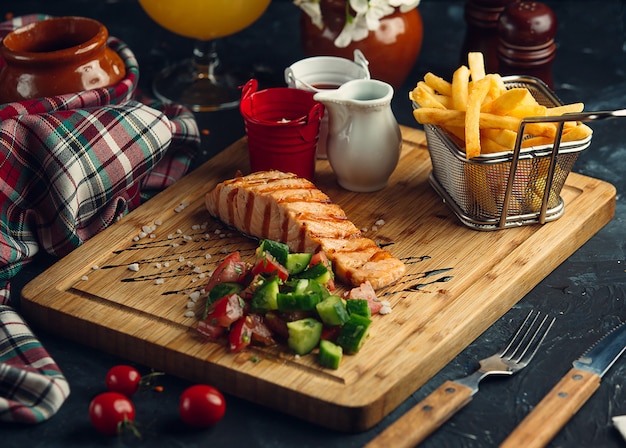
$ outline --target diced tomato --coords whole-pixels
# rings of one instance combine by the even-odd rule
[[[344,296],[345,299],[360,299],[367,300],[372,315],[373,314],[377,314],[383,306],[370,282],[368,281],[363,283],[358,287],[354,288],[347,292]]]
[[[231,282],[242,283],[245,279],[247,272],[247,266],[245,262],[241,260],[240,254],[238,251],[230,254],[218,265],[212,274],[207,285],[206,285],[205,289],[209,291],[218,283]]]
[[[251,271],[253,275],[264,274],[273,275],[277,275],[280,280],[284,281],[288,279],[289,273],[287,269],[279,263],[276,260],[272,255],[265,251],[260,258],[256,262]]]
[[[266,313],[264,321],[268,329],[275,335],[282,339],[287,339],[289,335],[288,328],[284,319],[276,312],[271,311]]]
[[[252,334],[252,341],[260,344],[266,346],[270,346],[276,343],[275,342],[272,333],[266,325],[262,316],[255,314],[251,314],[246,316],[246,324],[251,328]]]
[[[313,255],[309,263],[309,266],[313,266],[319,263],[323,263],[331,274],[329,280],[324,284],[329,291],[333,291],[335,289],[334,276],[334,272],[332,269],[332,264],[325,253],[325,252],[320,250]]]
[[[321,338],[322,339],[324,340],[335,341],[341,329],[341,326],[333,326],[331,327],[324,327],[322,331]]]
[[[207,312],[207,316],[205,320],[211,324],[221,326],[227,328],[233,323],[245,315],[244,310],[245,303],[238,294],[234,293],[219,299],[210,305]]]
[[[213,324],[206,320],[200,320],[197,324],[196,330],[201,334],[213,340],[217,340],[223,335],[225,331],[225,327],[218,325]]]
[[[253,296],[255,290],[262,285],[265,279],[261,274],[256,274],[244,290],[240,292],[240,296],[245,300],[251,299]]]
[[[247,320],[248,316],[241,318],[235,322],[229,334],[229,340],[230,350],[233,352],[238,352],[250,345],[252,338],[252,329],[247,324]]]

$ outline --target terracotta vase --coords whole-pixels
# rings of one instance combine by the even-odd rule
[[[105,26],[95,20],[81,17],[58,17],[29,24],[10,33],[0,42],[0,52],[5,64],[0,71],[0,103],[59,95],[114,85],[125,77],[125,66],[118,54],[107,46],[108,32]]]
[[[352,42],[345,48],[335,46],[334,41],[344,27],[346,0],[321,0],[320,4],[324,25],[323,29],[318,28],[304,12],[301,17],[301,36],[303,49],[306,56],[335,56],[352,59],[355,48],[361,50],[369,62],[369,68],[372,78],[384,81],[390,84],[397,90],[403,84],[417,60],[421,49],[423,37],[423,25],[421,16],[417,8],[402,14],[398,9],[392,14],[381,19],[381,25],[378,30],[370,31],[369,36],[360,41]]]

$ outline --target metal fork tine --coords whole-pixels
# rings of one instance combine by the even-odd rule
[[[528,354],[524,362],[529,362],[536,353],[539,347],[553,324],[555,319],[553,318],[545,329],[543,329],[548,317],[546,314],[537,327],[541,314],[539,311],[533,318],[533,311],[531,311],[515,333],[511,338],[505,348],[500,353],[500,357],[519,362]]]
[[[540,346],[544,340],[552,326],[556,318],[549,319],[551,320],[545,325],[548,320],[548,316],[546,315],[537,329],[528,345],[520,357],[515,361],[521,364],[526,364],[530,362],[533,358],[537,352]]]

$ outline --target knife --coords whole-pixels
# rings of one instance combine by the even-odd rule
[[[501,448],[518,447],[530,448],[535,447],[542,447],[548,444],[567,422],[593,394],[599,386],[601,379],[626,349],[626,323],[622,323],[606,335],[573,363],[573,367],[569,371],[525,418],[500,446]]]

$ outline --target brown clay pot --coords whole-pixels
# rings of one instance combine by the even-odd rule
[[[312,23],[309,17],[303,13],[301,17],[301,36],[303,49],[306,56],[334,56],[346,58],[351,60],[355,49],[360,49],[369,63],[369,69],[372,78],[384,81],[392,85],[396,90],[401,87],[415,64],[421,50],[423,35],[423,24],[421,16],[417,8],[402,14],[398,9],[392,14],[381,19],[381,27],[375,31],[370,31],[368,37],[363,40],[350,43],[346,48],[339,48],[334,45],[334,41],[341,31],[345,23],[346,0],[321,0],[320,5],[324,22],[324,28],[320,29]]]
[[[104,25],[92,19],[80,17],[59,17],[40,21],[22,27],[6,35],[0,44],[0,53],[6,65],[0,71],[0,103],[71,93],[114,85],[125,77],[125,66],[118,54],[107,46],[108,31]]]

